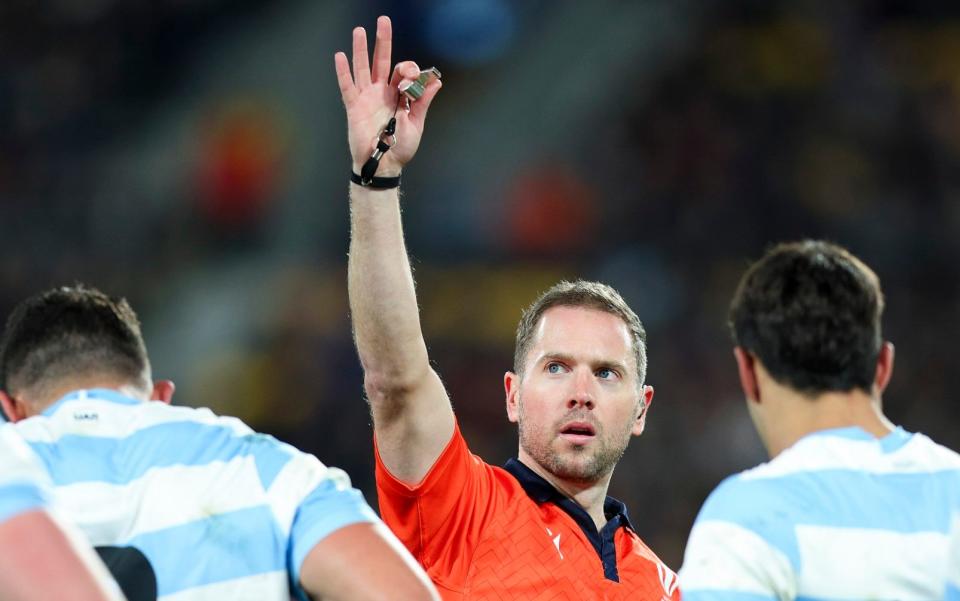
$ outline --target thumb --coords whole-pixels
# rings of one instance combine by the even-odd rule
[[[424,121],[429,108],[434,98],[437,94],[442,86],[442,82],[438,79],[432,81],[427,85],[423,94],[420,98],[412,102],[409,113],[411,120],[417,125],[422,127]]]

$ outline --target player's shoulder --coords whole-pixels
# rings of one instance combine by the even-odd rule
[[[905,445],[903,451],[920,466],[933,471],[960,471],[960,453],[935,441],[921,433],[911,434],[909,443]]]
[[[779,458],[725,478],[708,496],[698,516],[697,521],[717,521],[730,522],[757,531],[762,531],[779,522],[783,519],[772,519],[773,515],[781,517],[798,513],[806,504],[806,497],[809,491],[803,471],[783,470],[774,464]]]
[[[27,444],[16,430],[16,426],[13,423],[8,422],[0,424],[0,460],[7,460],[15,462],[31,461],[31,453]]]
[[[239,435],[252,434],[253,430],[238,418],[216,414],[210,408],[175,405],[169,405],[155,401],[141,403],[136,408],[137,418],[135,422],[140,429],[154,425],[168,423],[172,424],[181,423],[195,424],[214,428],[223,428]]]
[[[46,481],[46,476],[38,459],[12,423],[2,423],[0,427],[0,482],[21,480]]]

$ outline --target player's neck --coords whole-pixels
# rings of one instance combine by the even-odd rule
[[[88,377],[70,378],[42,388],[25,399],[33,409],[33,413],[39,413],[63,397],[78,390],[105,389],[114,390],[129,397],[144,400],[148,398],[140,388],[121,378],[92,375]]]
[[[877,438],[883,438],[896,427],[881,413],[880,399],[860,390],[849,392],[828,392],[812,398],[795,393],[778,395],[778,398],[770,398],[772,411],[768,418],[766,442],[772,458],[809,434],[824,430],[848,427],[858,427]]]
[[[612,476],[612,470],[596,481],[569,480],[559,477],[540,465],[520,449],[518,460],[549,483],[562,494],[572,500],[585,510],[595,524],[599,532],[606,524],[607,520],[604,510],[604,506],[610,481]]]

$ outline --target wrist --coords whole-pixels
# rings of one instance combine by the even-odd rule
[[[373,176],[372,178],[366,179],[355,172],[351,172],[349,178],[352,184],[358,187],[374,190],[387,190],[399,188],[401,181],[401,176],[391,177],[385,177]]]

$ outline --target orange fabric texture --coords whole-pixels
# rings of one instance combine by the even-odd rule
[[[502,468],[491,466],[470,452],[457,426],[450,442],[422,482],[412,487],[392,477],[376,453],[376,481],[382,518],[426,570],[446,601],[513,600],[536,601],[631,600],[680,601],[675,577],[631,529],[621,526],[614,536],[619,583],[605,577],[601,558],[574,518],[552,502],[538,504],[527,493],[515,477]]]

